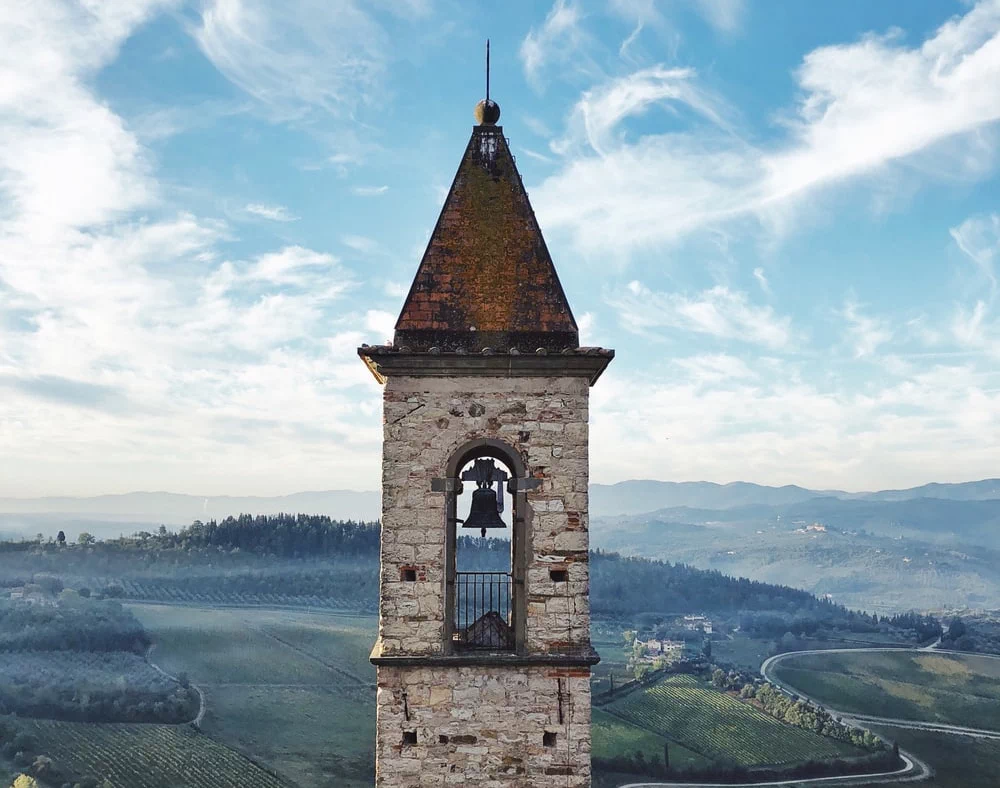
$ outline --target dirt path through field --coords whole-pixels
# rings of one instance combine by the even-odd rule
[[[189,686],[195,690],[199,698],[199,707],[197,715],[190,723],[200,729],[201,724],[206,711],[206,701],[205,694],[202,689],[193,683],[189,682]],[[154,642],[148,649],[145,656],[149,665],[159,673],[172,681],[179,682],[178,678],[170,674],[152,661],[151,657],[156,645]]]

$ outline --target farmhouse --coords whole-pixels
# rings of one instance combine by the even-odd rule
[[[499,106],[488,98],[477,105],[475,126],[388,345],[359,348],[359,354],[384,389],[384,443],[379,636],[370,658],[377,667],[376,785],[382,788],[479,784],[502,788],[582,788],[591,784],[590,671],[599,658],[590,643],[588,547],[588,392],[614,356],[611,350],[580,346],[578,329],[500,125]],[[462,571],[460,534],[485,535],[488,530],[510,540],[509,564],[501,572]]]
[[[685,629],[692,631],[702,631],[706,634],[713,634],[713,625],[710,619],[703,615],[685,615],[683,618],[683,625]]]
[[[644,642],[636,641],[643,654],[639,657],[640,661],[653,661],[662,658],[673,660],[679,659],[683,654],[685,645],[683,641],[679,641],[664,639],[651,639]]]

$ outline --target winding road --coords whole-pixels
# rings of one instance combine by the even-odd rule
[[[983,739],[1000,740],[1000,731],[968,727],[934,722],[882,717],[860,714],[836,709],[786,684],[772,675],[772,668],[784,659],[817,654],[897,652],[951,654],[969,656],[968,652],[963,652],[935,649],[936,643],[929,647],[908,649],[892,648],[879,648],[835,649],[799,651],[776,655],[764,661],[760,671],[763,678],[788,694],[796,695],[840,718],[843,723],[859,727],[866,725],[883,725],[900,728],[923,730]],[[1000,659],[998,655],[975,654],[975,656],[990,659]]]
[[[786,693],[804,699],[838,717],[843,724],[862,729],[875,725],[909,729],[916,729],[975,738],[1000,740],[1000,731],[981,729],[933,722],[899,719],[856,714],[835,709],[773,677],[772,670],[776,664],[784,660],[805,655],[816,654],[872,652],[900,652],[954,654],[968,656],[967,652],[961,652],[937,649],[941,639],[923,648],[873,647],[796,651],[770,657],[762,663],[760,671],[763,678]],[[734,784],[715,783],[645,782],[629,783],[618,788],[791,788],[795,786],[857,786],[877,784],[916,782],[926,779],[933,774],[932,769],[915,754],[899,750],[904,766],[897,771],[866,774]],[[1000,659],[997,655],[976,654],[977,657]]]

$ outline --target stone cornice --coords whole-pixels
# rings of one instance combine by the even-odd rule
[[[482,377],[548,377],[552,376],[585,377],[593,385],[614,357],[614,350],[601,348],[578,348],[555,353],[515,353],[483,352],[478,354],[439,351],[415,352],[388,346],[361,346],[358,353],[381,385],[391,376],[438,377],[477,376]]]
[[[589,667],[599,663],[600,657],[593,647],[568,653],[544,653],[524,654],[481,652],[470,652],[450,654],[431,654],[427,655],[405,654],[382,655],[381,642],[377,642],[370,655],[370,662],[377,666],[420,667],[503,666]]]

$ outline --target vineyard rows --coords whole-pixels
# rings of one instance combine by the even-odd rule
[[[368,612],[374,608],[367,601],[354,598],[334,597],[323,597],[315,595],[295,594],[220,592],[193,591],[177,585],[152,583],[116,578],[93,578],[90,582],[94,588],[100,589],[110,586],[119,586],[124,590],[124,599],[167,601],[209,605],[272,605],[318,607],[341,611]]]
[[[245,757],[186,726],[138,724],[106,724],[58,722],[42,720],[26,721],[24,726],[39,739],[39,749],[77,774],[107,779],[116,788],[175,788],[182,785],[188,788],[287,788],[283,782]]]
[[[641,691],[637,691],[611,704],[608,709],[632,723],[677,742],[714,760],[746,766],[778,765],[814,759],[826,759],[863,754],[848,744],[782,723],[757,709],[711,687],[691,676],[673,676]]]

